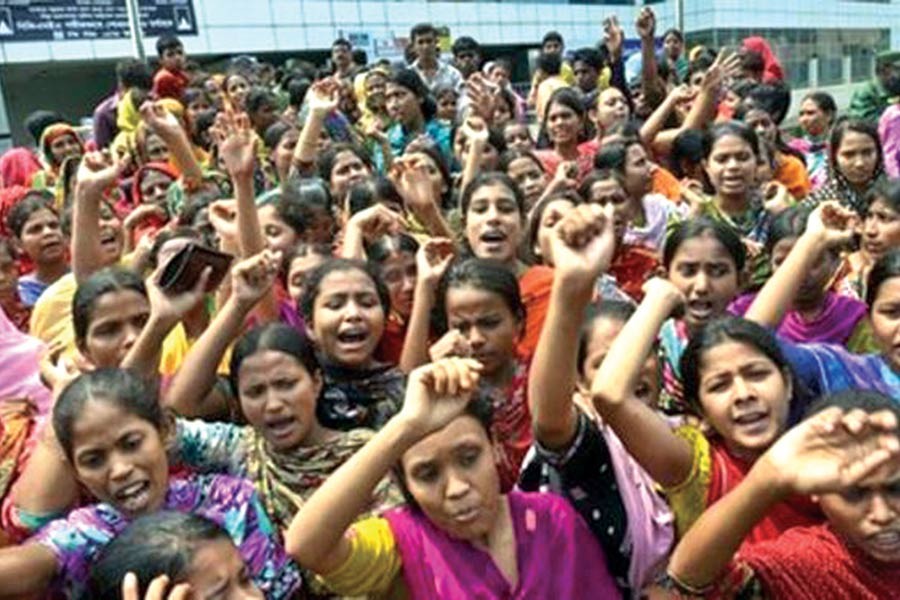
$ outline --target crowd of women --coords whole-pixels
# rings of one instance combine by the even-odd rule
[[[645,7],[634,24],[642,52],[625,61],[621,25],[608,18],[601,43],[566,56],[560,34],[546,34],[528,98],[516,95],[505,58],[481,64],[482,49],[471,37],[455,40],[452,65],[441,60],[434,26],[413,27],[406,63],[366,63],[344,39],[335,42],[325,69],[292,60],[278,68],[239,56],[222,72],[208,72],[187,58],[178,38],[160,37],[156,73],[137,60],[119,63],[117,91],[97,106],[91,135],[44,109],[28,117],[38,149],[14,148],[0,158],[0,597],[7,598],[644,598],[900,599],[900,185],[883,174],[892,128],[841,111],[828,94],[814,91],[801,100],[797,129],[782,127],[792,98],[777,58],[762,38],[749,38],[738,51],[686,46],[679,30],[665,32],[658,56],[655,16]],[[891,54],[880,57],[878,88],[900,96],[900,73]]]

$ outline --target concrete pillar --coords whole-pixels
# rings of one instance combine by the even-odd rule
[[[809,88],[814,89],[818,87],[818,83],[819,79],[818,74],[818,64],[819,62],[818,57],[814,57],[810,58],[808,65],[808,84]]]
[[[851,83],[852,79],[852,57],[849,55],[844,55],[842,58],[842,81],[845,85]]]

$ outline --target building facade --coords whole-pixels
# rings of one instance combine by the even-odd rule
[[[467,34],[479,40],[493,54],[511,56],[523,69],[528,48],[534,48],[546,30],[560,30],[569,49],[596,43],[602,36],[602,19],[614,12],[631,38],[633,21],[644,2],[640,0],[576,0],[553,2],[518,0],[514,2],[366,0],[140,0],[141,6],[155,5],[159,11],[175,3],[186,7],[176,19],[189,33],[183,36],[187,52],[196,57],[215,57],[245,53],[267,56],[274,60],[297,55],[320,57],[338,35],[369,51],[370,58],[399,56],[411,26],[424,21],[447,27],[451,38]],[[873,54],[881,49],[900,48],[900,0],[660,0],[649,3],[658,13],[660,33],[676,23],[676,12],[681,8],[689,44],[736,45],[750,34],[767,36],[784,65],[794,88],[848,85],[869,78],[873,71]],[[39,107],[54,108],[74,119],[112,90],[114,61],[133,52],[129,38],[109,39],[101,24],[84,34],[64,35],[58,32],[43,40],[37,31],[24,32],[13,14],[0,6],[0,92],[0,140],[22,142],[19,122],[29,110]],[[154,37],[145,38],[147,56],[154,56]],[[76,5],[75,0],[52,3],[59,5]],[[65,25],[86,25],[74,18]]]

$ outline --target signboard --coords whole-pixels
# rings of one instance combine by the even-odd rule
[[[125,0],[0,0],[0,42],[122,39],[130,37]],[[154,37],[166,33],[173,33],[177,35],[197,35],[197,26],[192,0],[138,0],[143,35]]]

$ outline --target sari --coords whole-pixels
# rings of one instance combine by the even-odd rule
[[[2,363],[0,370],[0,402],[9,399],[28,399],[41,415],[47,414],[51,407],[51,392],[42,382],[38,365],[46,347],[41,341],[18,330],[15,325],[4,312],[0,309],[0,356]]]
[[[549,306],[553,277],[553,269],[542,265],[536,265],[527,269],[519,278],[519,287],[521,298],[526,311],[523,335],[517,345],[517,353],[523,360],[530,360],[534,353]]]
[[[609,272],[615,279],[619,288],[635,301],[640,302],[644,297],[643,285],[654,273],[659,265],[656,251],[641,245],[623,243],[618,245],[609,268]]]
[[[232,476],[246,478],[253,482],[268,515],[279,530],[286,530],[297,512],[328,477],[369,441],[374,433],[367,429],[356,429],[344,432],[320,445],[298,447],[288,451],[274,451],[263,437],[253,427],[222,423],[211,423],[200,420],[176,419],[176,443],[173,449],[173,461],[204,473],[222,472]],[[386,478],[376,487],[370,507],[374,511],[382,510],[402,503],[402,496],[390,478]]]
[[[494,446],[495,460],[500,478],[501,488],[504,492],[512,489],[518,480],[521,467],[533,441],[533,437],[529,406],[527,396],[529,364],[522,362],[516,362],[514,375],[509,385],[504,388],[491,387],[483,385],[480,390],[492,401],[491,438]]]

